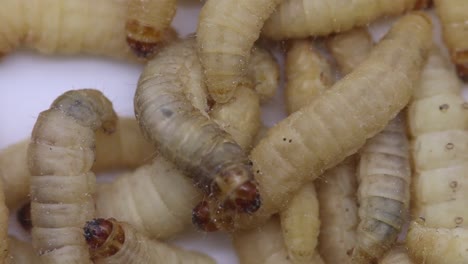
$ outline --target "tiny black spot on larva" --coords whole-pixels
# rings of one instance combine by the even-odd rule
[[[252,166],[253,164],[253,162],[249,160],[248,163],[249,166]]]
[[[290,144],[292,141],[292,139],[290,139],[289,142]]]
[[[163,108],[161,110],[162,114],[166,117],[171,117],[173,115],[173,111],[169,109]]]
[[[439,106],[439,110],[443,112],[445,112],[449,109],[449,105],[447,104],[443,104]]]
[[[260,170],[257,170],[256,173],[260,173]]]
[[[454,144],[452,143],[447,143],[445,147],[447,150],[452,150],[454,148]]]
[[[288,139],[284,138],[283,137],[283,141],[286,141]]]

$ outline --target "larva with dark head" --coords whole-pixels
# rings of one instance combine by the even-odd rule
[[[83,231],[94,263],[99,264],[136,263],[171,263],[204,264],[216,264],[213,259],[201,253],[185,250],[167,245],[156,240],[152,240],[136,231],[133,227],[126,223],[117,221],[111,218],[109,219],[98,218],[87,222]]]
[[[458,74],[460,77],[468,81],[468,2],[464,0],[434,0],[436,12],[441,21],[444,41],[448,48],[453,62],[457,68]]]
[[[236,88],[241,84],[247,82],[248,63],[249,63],[251,51],[255,41],[259,38],[260,32],[264,22],[274,10],[277,5],[284,0],[259,0],[255,1],[247,0],[207,0],[201,10],[197,31],[197,39],[198,51],[204,71],[203,71],[209,93],[216,102],[223,103],[227,102],[233,95]]]
[[[250,162],[244,150],[223,130],[212,120],[193,106],[184,93],[184,89],[190,79],[188,75],[200,68],[195,48],[195,42],[192,38],[177,43],[165,49],[153,60],[149,62],[139,80],[138,87],[134,98],[135,112],[144,133],[160,149],[161,154],[192,177],[197,186],[217,202],[220,207],[238,212],[252,213],[260,207],[260,200],[256,183],[254,179]]]
[[[372,51],[368,58],[352,72],[323,94],[320,99],[313,101],[274,126],[252,151],[250,156],[262,199],[262,207],[252,215],[237,214],[228,222],[219,221],[215,218],[223,217],[221,213],[211,217],[211,223],[217,225],[219,229],[232,230],[251,227],[259,224],[266,220],[273,214],[284,209],[287,203],[305,182],[315,179],[327,169],[336,165],[364,145],[366,140],[381,131],[385,126],[408,102],[419,79],[420,71],[431,45],[432,25],[428,16],[420,12],[415,12],[399,19],[393,26],[387,35]]]
[[[110,135],[101,131],[97,131],[96,136],[96,162],[93,164],[92,171],[97,173],[108,170],[123,169],[133,169],[143,164],[150,162],[155,155],[155,148],[144,138],[136,121],[134,118],[122,118],[118,120],[116,132]],[[9,209],[15,209],[29,201],[30,177],[30,173],[27,166],[27,148],[31,140],[27,139],[10,146],[0,152],[0,176],[4,183],[3,189],[5,193],[6,203]]]
[[[421,8],[426,6],[428,0],[400,0],[396,1],[380,0],[356,0],[349,2],[322,0],[307,1],[301,0],[285,0],[266,21],[261,33],[267,37],[276,40],[298,38],[303,38],[311,36],[324,36],[333,33],[344,32],[358,26],[364,26],[380,17],[389,16],[396,16],[413,9]]]
[[[45,263],[91,263],[87,247],[81,232],[82,227],[86,220],[94,216],[94,202],[92,198],[95,186],[95,177],[91,169],[95,159],[95,131],[101,129],[107,133],[112,133],[116,130],[117,116],[112,107],[112,103],[99,91],[90,89],[69,91],[58,97],[52,104],[49,110],[40,113],[33,130],[28,151],[28,162],[31,175],[31,200],[32,236],[33,245],[41,260]]]
[[[25,46],[46,54],[58,53],[67,54],[85,53],[136,60],[140,57],[147,57],[153,53],[154,48],[143,48],[143,44],[136,45],[148,40],[141,37],[147,35],[145,30],[153,32],[157,31],[160,35],[158,39],[151,39],[150,42],[158,41],[158,46],[175,39],[177,35],[172,29],[168,28],[174,14],[175,0],[125,0],[121,1],[107,0],[96,1],[86,0],[79,1],[71,0],[3,0],[0,12],[0,55],[5,55],[11,52],[19,46]]]

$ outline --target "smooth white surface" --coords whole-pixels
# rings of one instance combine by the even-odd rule
[[[133,96],[138,77],[143,66],[114,60],[86,56],[68,57],[43,56],[33,52],[21,51],[7,56],[0,61],[0,85],[2,92],[0,99],[0,122],[3,126],[0,130],[0,149],[15,142],[28,137],[37,117],[38,113],[48,108],[52,101],[59,95],[68,90],[78,88],[94,88],[99,89],[113,101],[116,111],[121,115],[129,116],[133,114]],[[174,242],[187,248],[203,251],[214,257],[221,264],[232,264],[238,262],[230,243],[229,237],[223,234],[206,234],[195,231],[174,240]],[[181,2],[173,24],[182,37],[195,31],[197,24],[198,13],[201,3],[195,0],[186,0]],[[283,104],[281,97],[282,92],[278,91],[276,97],[264,107],[264,120],[267,125],[271,125],[284,117]],[[374,36],[377,40],[385,33],[388,26],[388,21],[381,21],[370,28]],[[25,236],[12,218],[10,231],[21,236]],[[438,34],[435,39],[440,43]]]

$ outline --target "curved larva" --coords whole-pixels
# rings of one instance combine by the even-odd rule
[[[409,189],[411,178],[409,159],[409,144],[406,136],[404,119],[400,114],[387,125],[383,131],[367,141],[366,145],[361,150],[358,174],[359,184],[358,195],[360,220],[357,230],[357,242],[353,252],[353,263],[368,263],[378,259],[393,246],[404,224],[409,206]]]
[[[395,246],[391,249],[380,259],[378,263],[381,264],[414,264],[414,263],[410,258],[408,254],[407,250],[404,245],[397,245],[399,246]]]
[[[358,223],[358,213],[356,193],[357,189],[355,156],[351,156],[335,167],[327,171],[322,177],[317,180],[317,191],[320,211],[319,212],[321,224],[319,237],[318,250],[326,263],[351,263],[351,255],[356,243],[356,230]]]
[[[453,228],[434,228],[428,227],[417,221],[411,223],[407,236],[406,243],[409,248],[408,252],[412,260],[416,263],[433,264],[456,263],[468,263],[468,232],[466,228],[459,227]]]
[[[286,249],[282,235],[279,219],[277,217],[273,217],[260,227],[250,230],[245,230],[239,231],[233,234],[233,244],[239,258],[241,264],[291,264],[293,263],[288,255],[287,249]],[[324,263],[319,254],[315,251],[314,257],[307,263],[314,264],[322,264]]]
[[[399,15],[409,10],[422,7],[426,5],[427,0],[398,0],[394,1],[382,0],[355,0],[350,2],[323,0],[308,1],[304,0],[285,0],[266,21],[261,33],[267,37],[277,40],[295,38],[304,38],[309,36],[326,35],[335,32],[343,32],[349,30],[354,27],[365,25],[380,17]]]
[[[370,52],[373,47],[373,42],[372,37],[369,33],[366,28],[357,28],[338,34],[336,34],[327,39],[327,47],[330,51],[335,59],[342,75],[345,75],[351,72],[361,63],[366,59]]]
[[[199,18],[199,22],[197,30],[197,43],[199,56],[204,69],[204,75],[209,93],[216,102],[223,103],[227,102],[233,95],[235,90],[239,84],[247,82],[248,63],[249,63],[251,50],[255,41],[257,40],[264,22],[270,15],[282,0],[259,0],[255,1],[247,0],[207,0],[202,9]]]
[[[191,181],[169,162],[159,155],[153,160],[152,164],[143,166],[131,173],[124,174],[111,183],[103,184],[98,185],[96,193],[96,216],[104,218],[114,217],[131,224],[136,230],[152,238],[166,239],[180,232],[190,225],[191,221],[191,209],[200,201],[202,197]]]
[[[41,264],[42,262],[37,256],[31,244],[17,239],[11,236],[8,239],[8,252],[9,250],[8,260],[4,263],[15,264],[30,264],[32,263],[37,264]]]
[[[289,113],[293,113],[310,102],[315,99],[333,84],[334,80],[330,64],[324,56],[322,56],[316,48],[311,40],[292,40],[289,45],[286,55],[285,69],[286,73],[285,96],[286,106]]]
[[[150,240],[149,238],[135,230],[131,225],[123,222],[119,222],[114,219],[104,219],[100,218],[87,222],[84,228],[84,235],[88,244],[93,261],[97,264],[138,263],[171,263],[204,264],[215,264],[215,261],[207,255],[197,252],[184,250],[176,247],[170,246],[155,240]]]
[[[168,18],[172,18],[172,14],[166,9],[159,9],[153,3],[166,3],[174,6],[174,0],[152,0],[146,1],[124,0],[106,0],[96,1],[84,0],[80,1],[70,0],[3,0],[0,12],[0,54],[8,54],[20,45],[37,50],[42,53],[50,54],[54,53],[69,54],[75,54],[80,52],[99,55],[136,60],[137,58],[132,52],[130,47],[127,43],[126,21],[132,19],[135,15],[145,13],[140,9],[146,6],[157,9],[147,10],[152,14],[157,14],[162,16],[165,11]],[[176,37],[170,28],[164,35],[162,42],[168,42]],[[168,21],[164,21],[163,25],[167,26]],[[141,20],[146,21],[147,16]],[[150,26],[156,26],[153,22]],[[148,6],[148,2],[153,4]]]
[[[170,25],[175,15],[177,6],[177,0],[128,0],[128,8],[125,26],[126,34],[126,40],[129,45],[136,56],[146,58],[152,57],[158,49],[158,46],[166,44],[167,40],[176,37],[176,32],[170,29]]]
[[[463,0],[434,0],[436,12],[441,21],[444,40],[450,52],[453,63],[456,65],[459,76],[468,80],[468,2]]]
[[[144,138],[136,121],[134,118],[122,118],[118,120],[116,132],[110,135],[106,134],[101,131],[96,131],[96,162],[93,164],[92,171],[97,173],[108,170],[125,168],[128,169],[133,169],[145,163],[149,163],[155,155],[155,148]],[[27,165],[27,149],[30,142],[29,139],[17,143],[10,146],[0,152],[0,176],[4,184],[3,188],[8,208],[13,209],[22,205],[28,201],[30,185],[30,174]]]
[[[218,205],[226,209],[249,213],[256,211],[260,205],[260,199],[251,168],[251,164],[245,152],[232,138],[228,133],[223,130],[212,120],[193,106],[184,93],[184,88],[190,80],[188,76],[192,70],[192,66],[199,63],[196,53],[194,39],[189,39],[170,46],[162,51],[154,60],[150,61],[140,77],[137,90],[134,98],[135,112],[143,131],[148,138],[157,145],[163,155],[193,179],[196,185],[217,201]],[[200,227],[200,222],[195,219],[201,217],[195,213],[194,220]]]
[[[28,151],[28,163],[31,174],[31,195],[32,239],[34,248],[44,263],[91,263],[88,250],[81,229],[86,220],[94,216],[94,203],[91,197],[95,187],[95,175],[90,171],[95,158],[94,150],[95,146],[94,130],[102,129],[109,134],[116,130],[117,116],[113,110],[112,103],[97,90],[86,89],[66,92],[54,101],[49,110],[40,113],[33,130]]]
[[[255,47],[252,49],[251,56],[249,66],[249,73],[251,76],[253,81],[254,89],[260,97],[260,102],[264,103],[270,100],[275,94],[279,86],[280,76],[280,72],[279,65],[276,60],[271,53],[267,50],[263,48],[259,47]]]
[[[262,207],[253,215],[237,214],[233,220],[218,228],[227,229],[249,228],[264,221],[271,215],[285,208],[289,199],[306,181],[310,181],[322,174],[325,170],[334,166],[363,146],[366,140],[381,131],[390,120],[406,105],[419,78],[421,68],[431,44],[432,28],[429,18],[424,13],[416,12],[398,20],[384,39],[373,49],[369,57],[353,71],[327,91],[317,100],[302,108],[274,126],[263,140],[252,150],[251,155],[255,177],[259,184]]]
[[[468,191],[467,186],[468,176],[466,172],[468,165],[468,108],[461,95],[461,84],[454,70],[435,47],[422,73],[421,83],[417,88],[408,109],[408,124],[411,137],[411,151],[414,174],[413,185],[412,216],[424,218],[426,226],[437,228],[441,227],[452,228],[459,226],[467,228],[468,218],[468,213],[465,209],[468,202]]]

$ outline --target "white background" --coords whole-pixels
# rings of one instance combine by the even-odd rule
[[[85,88],[94,88],[99,89],[113,101],[116,111],[121,115],[128,116],[133,115],[133,97],[138,77],[143,66],[109,59],[86,56],[68,57],[44,56],[28,51],[18,51],[0,60],[0,85],[2,92],[0,99],[0,124],[2,124],[0,131],[0,148],[3,148],[15,142],[28,137],[36,120],[38,113],[48,108],[51,103],[57,96],[70,89]],[[207,234],[194,231],[188,234],[173,240],[178,244],[188,248],[204,251],[215,258],[220,263],[230,264],[238,262],[230,243],[229,237],[223,234]],[[180,35],[184,36],[196,30],[198,14],[201,2],[193,0],[180,1],[178,12],[173,22]],[[271,125],[284,117],[283,105],[280,89],[276,97],[264,107],[264,120],[267,125]],[[379,21],[376,25],[372,25],[371,31],[375,39],[379,39],[386,31],[389,21]],[[13,217],[10,222],[10,231],[18,236],[26,237],[24,233],[19,229]],[[436,28],[437,33],[435,37],[436,41],[440,43],[438,31]]]

